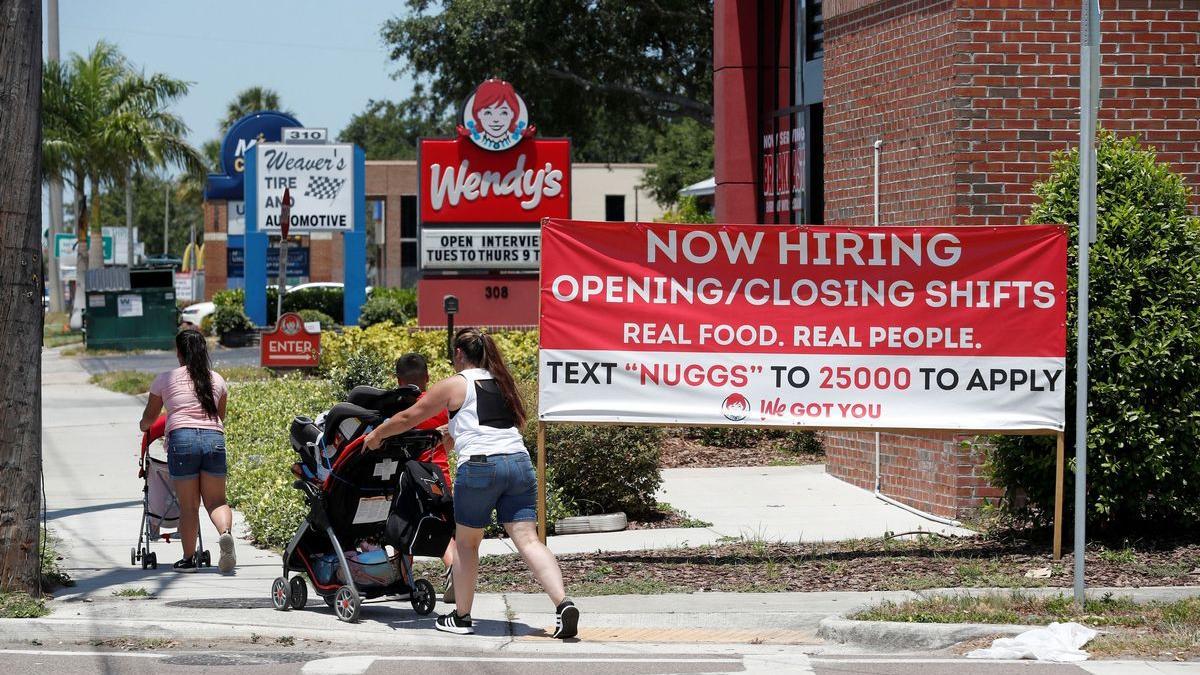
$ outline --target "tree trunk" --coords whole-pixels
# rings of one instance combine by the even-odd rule
[[[91,179],[91,205],[92,211],[89,224],[90,243],[89,248],[89,261],[92,266],[99,268],[104,265],[103,245],[101,222],[101,189],[99,176],[93,175]]]
[[[40,233],[42,29],[40,0],[0,0],[0,200],[0,248],[4,258],[0,268],[0,360],[5,374],[0,380],[0,427],[4,437],[0,445],[0,562],[0,590],[38,591],[41,448],[41,372],[42,274]]]
[[[135,250],[133,218],[132,179],[132,173],[131,169],[127,169],[125,176],[124,190],[125,194],[125,218],[127,233],[127,256],[126,265],[133,267]]]

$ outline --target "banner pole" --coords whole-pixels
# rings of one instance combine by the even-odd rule
[[[546,484],[545,423],[539,420],[537,424],[537,481],[538,485],[537,504],[537,519],[538,535],[541,542],[545,544],[547,540]]]
[[[1055,505],[1053,529],[1053,560],[1060,560],[1062,556],[1062,525],[1064,498],[1065,432],[1059,432],[1056,436],[1056,465],[1055,488]]]

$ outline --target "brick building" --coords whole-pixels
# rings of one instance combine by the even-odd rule
[[[1033,202],[1032,185],[1048,173],[1051,152],[1078,144],[1079,0],[715,0],[714,66],[716,215],[718,221],[872,225],[873,145],[881,141],[880,224],[1014,225],[1024,221]],[[1193,186],[1200,186],[1200,0],[1103,0],[1100,125],[1121,135],[1137,134]],[[980,474],[981,452],[965,438],[948,435],[882,435],[881,492],[933,514],[952,517],[972,512],[983,497],[997,495]],[[874,486],[875,433],[830,433],[826,439],[829,473],[866,489]]]

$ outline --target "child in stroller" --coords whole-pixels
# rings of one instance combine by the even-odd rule
[[[438,431],[418,430],[395,437],[391,443],[371,452],[362,444],[367,432],[395,413],[412,405],[421,393],[415,386],[384,391],[370,387],[355,387],[344,402],[329,409],[321,423],[298,416],[291,425],[291,443],[301,459],[293,467],[296,488],[303,492],[309,512],[284,553],[283,575],[274,580],[271,597],[276,610],[302,609],[308,597],[304,576],[289,577],[290,572],[302,572],[341,621],[357,621],[362,600],[384,596],[407,597],[418,614],[432,613],[437,597],[431,582],[413,577],[410,555],[441,557],[453,533],[452,503],[441,469],[415,459],[441,440]]]

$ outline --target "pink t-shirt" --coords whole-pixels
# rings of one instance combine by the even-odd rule
[[[165,433],[169,434],[172,430],[180,428],[209,429],[224,432],[223,423],[218,417],[207,417],[195,393],[193,382],[185,367],[181,367],[161,373],[151,384],[149,392],[162,398],[168,412],[168,416]],[[214,371],[210,371],[212,379],[214,401],[219,405],[221,398],[227,394],[227,386],[222,376]]]

